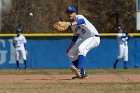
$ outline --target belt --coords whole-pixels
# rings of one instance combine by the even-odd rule
[[[99,35],[95,35],[95,37],[101,37]]]
[[[16,48],[22,47],[20,46],[16,46]]]

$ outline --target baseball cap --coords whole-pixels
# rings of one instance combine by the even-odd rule
[[[122,26],[121,25],[117,25],[115,29],[116,31],[121,33],[122,31]]]
[[[120,30],[122,29],[122,26],[120,25],[118,25],[117,29]]]
[[[16,33],[20,33],[22,30],[20,28],[16,28]]]
[[[73,6],[69,6],[67,7],[65,12],[76,12],[76,8]]]

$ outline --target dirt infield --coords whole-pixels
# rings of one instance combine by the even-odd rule
[[[123,83],[130,82],[140,82],[140,74],[136,74],[130,75],[131,74],[127,75],[89,75],[89,78],[87,79],[79,79],[73,80],[70,78],[74,75],[0,75],[0,83],[101,83],[99,82],[103,83],[102,82],[104,83],[109,82],[109,83],[113,82],[111,83],[118,82],[122,83],[125,82]]]

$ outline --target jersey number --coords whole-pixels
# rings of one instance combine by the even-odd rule
[[[81,29],[81,33],[84,34],[86,32],[83,28],[82,30],[80,26],[78,26],[75,28],[75,32],[77,32],[79,30],[80,31]]]
[[[84,29],[81,30],[81,31],[83,35],[86,31]]]

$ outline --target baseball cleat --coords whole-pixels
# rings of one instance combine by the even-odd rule
[[[89,77],[87,76],[89,75],[85,74],[81,76],[80,79],[87,79]]]
[[[71,66],[71,69],[74,74],[79,77],[81,77],[81,75],[79,69],[75,68],[77,67]]]
[[[71,78],[73,79],[78,79],[82,78],[78,76],[74,76],[74,77]]]

